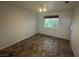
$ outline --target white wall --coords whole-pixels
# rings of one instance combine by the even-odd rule
[[[64,11],[60,12],[51,12],[44,15],[45,14],[41,15],[38,16],[40,16],[38,22],[38,32],[41,33],[46,34],[57,37],[67,39],[69,39],[70,35],[70,31],[71,17],[71,11]],[[55,29],[51,28],[53,29],[48,29],[44,27],[44,16],[46,16],[47,15],[59,15],[60,22],[59,27],[58,29]]]
[[[48,13],[46,15],[59,15],[60,19],[60,22],[59,29],[46,29],[42,26],[45,26],[43,25],[44,19],[43,18],[45,15],[41,14],[43,15],[39,16],[36,15],[32,12],[28,10],[21,8],[17,6],[10,5],[2,3],[0,3],[0,49],[2,49],[15,43],[20,41],[33,35],[37,33],[37,32],[40,33],[47,34],[52,36],[61,37],[59,38],[69,39],[70,30],[71,16],[71,11],[56,12]],[[37,17],[39,18],[36,18]]]
[[[36,18],[34,13],[30,11],[20,8],[16,6],[9,5],[6,3],[7,4],[1,3],[0,4],[0,49],[2,49],[8,46],[20,41],[33,35],[36,34]]]
[[[71,30],[72,31],[71,36],[71,44],[73,51],[76,57],[77,55],[79,58],[79,2],[78,5],[76,5],[73,11],[73,20]]]

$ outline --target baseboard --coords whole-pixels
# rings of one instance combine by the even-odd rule
[[[62,38],[61,38],[49,35],[41,33],[35,33],[35,34],[31,36],[24,39],[23,40],[27,39],[33,36],[38,34],[39,36],[39,34],[49,37],[54,37],[60,39],[64,39]],[[9,47],[9,46],[19,43],[20,41],[13,43],[9,45],[8,46],[1,49],[0,50],[2,50]],[[66,38],[65,40],[67,40]],[[21,39],[21,41],[22,41],[22,40]]]
[[[0,49],[0,51],[4,49],[8,48],[8,47],[13,45],[19,43],[19,42],[29,38],[37,34],[37,33],[34,34],[21,40],[10,44]]]
[[[72,42],[70,40],[70,44],[75,57],[77,57],[75,50],[73,47]]]
[[[70,39],[68,39],[57,37],[51,35],[40,33],[36,33],[39,34],[46,36],[50,37],[48,36],[53,37],[60,39],[68,40]]]

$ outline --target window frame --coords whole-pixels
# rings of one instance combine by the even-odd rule
[[[55,16],[45,16],[44,19],[44,26],[45,28],[49,28],[58,29],[58,27],[59,29],[60,19],[58,15],[53,15]],[[51,26],[53,27],[46,27],[45,24],[45,19],[48,18],[58,18],[58,25],[55,27]]]

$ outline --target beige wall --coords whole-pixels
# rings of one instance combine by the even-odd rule
[[[73,51],[76,57],[77,55],[79,58],[79,2],[75,7],[73,11],[73,20],[71,28],[72,33],[71,34],[71,45],[73,49]]]
[[[8,46],[20,41],[35,34],[36,34],[36,18],[34,13],[30,11],[20,8],[16,6],[8,5],[9,4],[0,3],[0,49],[2,49]]]
[[[46,34],[57,37],[67,39],[69,39],[70,35],[70,28],[71,20],[71,16],[72,12],[70,11],[63,11],[59,12],[52,12],[41,15],[38,16],[40,16],[38,22],[38,32],[41,33]],[[46,16],[47,15],[59,15],[60,22],[59,27],[58,29],[53,29],[55,28],[48,29],[44,27],[44,16]]]
[[[54,12],[48,13],[44,15],[43,13],[41,16],[38,16],[34,14],[34,13],[28,10],[21,8],[17,6],[10,5],[2,3],[0,3],[0,49],[2,49],[8,46],[20,41],[33,35],[37,33],[37,32],[40,33],[47,34],[53,36],[59,37],[62,38],[69,39],[70,35],[69,37],[70,33],[70,29],[71,19],[71,13],[72,15],[71,11]],[[46,15],[59,15],[60,21],[59,28],[57,29],[55,29],[51,28],[53,29],[48,29],[44,28],[44,21],[43,17]]]

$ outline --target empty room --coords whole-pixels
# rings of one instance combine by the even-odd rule
[[[0,1],[0,57],[79,57],[79,25],[79,2],[77,1]]]

